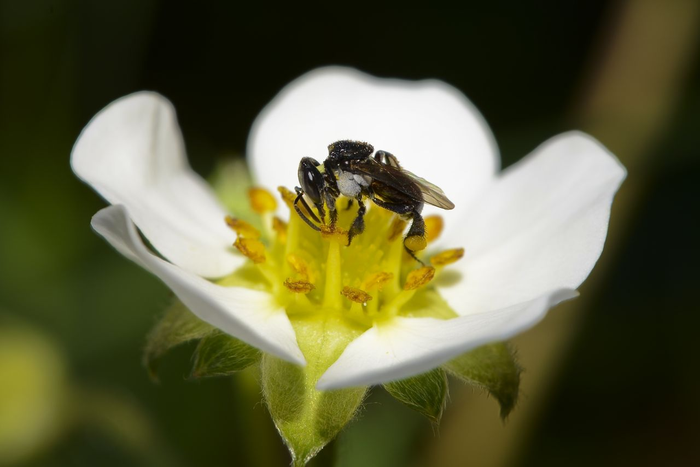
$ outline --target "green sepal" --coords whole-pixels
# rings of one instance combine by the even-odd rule
[[[220,331],[216,331],[201,339],[196,347],[191,377],[196,378],[218,376],[226,376],[245,369],[261,360],[261,351],[239,340]]]
[[[448,383],[446,374],[444,370],[439,367],[426,373],[395,382],[385,384],[384,387],[388,393],[400,402],[422,414],[428,418],[432,423],[439,423],[445,404],[448,392]]]
[[[264,397],[275,425],[283,438],[292,456],[294,466],[303,466],[312,458],[346,426],[353,418],[361,405],[367,391],[366,387],[324,391],[319,391],[314,387],[318,378],[308,368],[289,363],[265,353],[262,359],[262,384]]]
[[[514,349],[506,343],[494,343],[477,348],[450,361],[443,366],[446,370],[455,375],[466,382],[486,390],[497,399],[500,405],[500,417],[505,420],[517,403],[519,392],[521,368],[517,362]]]
[[[175,300],[148,335],[144,351],[143,361],[149,372],[151,378],[157,381],[157,367],[160,360],[170,349],[189,341],[203,338],[217,329],[197,318],[180,300]]]

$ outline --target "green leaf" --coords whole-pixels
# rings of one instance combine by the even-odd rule
[[[308,368],[289,363],[265,353],[262,359],[262,382],[264,396],[273,420],[291,453],[294,466],[303,466],[340,432],[345,425],[352,420],[363,401],[367,388],[353,388],[329,391],[321,391],[314,389],[318,377]]]
[[[144,351],[143,361],[152,379],[157,380],[157,367],[160,360],[170,349],[189,341],[202,338],[215,331],[214,327],[202,321],[187,309],[179,300],[175,300],[149,334]]]
[[[242,370],[260,361],[262,353],[257,349],[239,340],[220,331],[216,331],[200,339],[194,354],[194,362],[191,376],[195,378],[217,376],[226,376]]]
[[[429,418],[434,423],[438,423],[442,415],[448,391],[448,385],[445,371],[441,367],[420,375],[383,385],[384,387],[395,399]]]
[[[505,419],[515,406],[518,400],[521,369],[516,360],[514,350],[507,343],[493,343],[475,349],[456,358],[445,364],[444,368],[464,381],[479,387],[485,389],[497,399],[501,408],[500,412],[501,418]]]

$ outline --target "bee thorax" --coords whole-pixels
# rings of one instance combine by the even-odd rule
[[[359,175],[355,175],[349,172],[339,171],[337,183],[339,191],[345,196],[353,198],[357,197],[360,193],[363,186],[367,186],[369,185],[365,178]]]

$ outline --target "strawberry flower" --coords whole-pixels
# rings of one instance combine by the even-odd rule
[[[500,171],[497,145],[483,118],[461,92],[442,82],[431,80],[415,82],[375,78],[351,69],[331,67],[312,71],[286,86],[259,115],[249,137],[247,158],[257,187],[251,199],[260,229],[228,212],[205,181],[190,168],[173,106],[159,94],[143,91],[117,100],[95,116],[81,134],[70,157],[74,172],[112,205],[94,215],[92,228],[125,256],[161,279],[196,317],[267,354],[294,364],[314,366],[312,382],[318,390],[375,385],[411,377],[431,370],[478,346],[510,337],[535,325],[557,303],[574,297],[603,251],[612,200],[627,172],[617,159],[592,137],[576,131],[557,135],[506,170]],[[401,239],[406,225],[398,216],[367,202],[366,230],[348,248],[344,235],[356,212],[340,210],[339,231],[321,233],[309,228],[293,210],[279,209],[270,192],[279,189],[288,208],[301,157],[325,158],[327,145],[342,139],[362,140],[394,154],[405,168],[441,187],[457,207],[449,212],[425,206],[428,248],[422,253],[423,267],[404,253]]]

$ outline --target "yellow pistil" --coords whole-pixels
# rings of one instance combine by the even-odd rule
[[[312,283],[302,280],[294,280],[288,277],[283,283],[286,288],[292,292],[295,293],[307,294],[316,288]]]
[[[252,208],[256,213],[261,214],[268,212],[274,212],[277,208],[277,202],[273,195],[267,189],[256,187],[248,189],[248,194]]]
[[[249,223],[245,221],[231,217],[232,216],[226,216],[225,221],[228,226],[229,227],[236,232],[238,236],[246,238],[255,239],[259,239],[261,235],[259,231],[253,226]]]
[[[424,218],[425,223],[426,237],[427,242],[431,243],[437,239],[440,235],[444,227],[444,222],[441,216],[437,215],[431,215]]]
[[[442,219],[437,216],[427,216],[425,236],[416,235],[405,238],[408,221],[389,211],[367,202],[364,233],[354,236],[351,246],[347,246],[349,229],[357,215],[357,208],[347,209],[348,199],[340,197],[337,201],[337,224],[330,226],[328,212],[322,217],[315,206],[305,208],[301,202],[296,206],[312,221],[311,210],[321,221],[313,221],[319,230],[310,227],[293,208],[298,195],[281,186],[279,192],[290,213],[287,223],[274,215],[270,192],[259,189],[250,190],[250,200],[265,229],[261,233],[249,223],[230,217],[225,221],[238,235],[234,246],[255,264],[255,269],[243,268],[232,275],[229,283],[236,284],[236,275],[240,273],[239,284],[260,281],[259,287],[269,290],[291,319],[311,319],[315,316],[333,318],[360,332],[385,319],[422,310],[424,315],[443,319],[454,315],[445,302],[432,299],[436,292],[431,282],[442,269],[464,255],[463,249],[443,251],[430,258],[432,266],[421,266],[405,252],[406,248],[418,254],[442,231]]]
[[[373,298],[373,297],[362,289],[346,286],[340,291],[340,294],[347,298],[349,300],[353,302],[361,304],[365,304]]]
[[[430,261],[434,266],[439,267],[445,266],[453,263],[461,259],[464,255],[464,248],[457,248],[455,249],[446,250],[431,257]]]
[[[266,261],[265,246],[259,240],[255,239],[246,238],[239,236],[233,244],[240,252],[256,264],[264,263]]]

